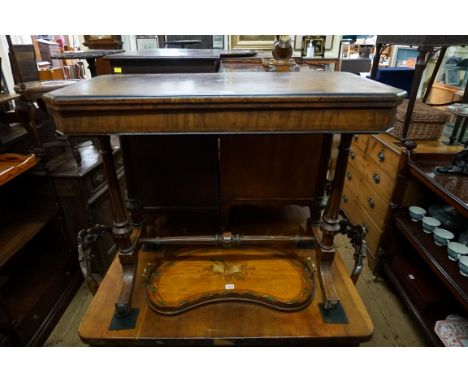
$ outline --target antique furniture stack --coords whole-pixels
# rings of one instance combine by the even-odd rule
[[[15,120],[15,113],[2,113],[0,128],[0,328],[0,345],[41,345],[47,338],[83,280],[79,270],[77,251],[77,232],[95,223],[111,224],[112,220],[102,162],[95,146],[89,140],[80,144],[73,153],[69,144],[52,146],[42,143],[54,140],[55,127],[43,109],[35,107],[43,93],[63,85],[63,81],[30,82],[37,74],[32,45],[21,45],[22,54],[17,50],[10,52],[13,59],[12,66],[17,68],[17,88],[22,94],[0,94],[0,102],[16,101],[16,113],[23,115],[22,124]],[[111,240],[100,242],[91,269],[104,274],[117,250]],[[123,179],[123,172],[118,145],[113,144],[116,166],[120,171],[119,179]],[[26,110],[20,108],[26,104]],[[22,57],[15,57],[15,53]]]
[[[352,228],[338,217],[349,151],[353,134],[382,132],[390,126],[397,106],[405,96],[404,92],[345,73],[309,72],[282,73],[242,72],[102,76],[72,87],[49,93],[45,99],[59,129],[71,135],[97,136],[106,173],[114,218],[112,233],[120,251],[97,293],[81,326],[80,335],[89,344],[111,344],[218,343],[227,340],[237,343],[341,343],[358,344],[372,335],[372,325],[349,276],[344,275],[343,264],[335,254],[333,239],[338,232],[351,232]],[[334,132],[341,135],[339,152],[329,197],[321,218],[319,203],[311,206],[311,215],[319,217],[318,224],[306,220],[307,214],[293,224],[276,226],[271,216],[259,223],[255,216],[227,220],[224,234],[217,220],[212,223],[197,209],[191,211],[196,223],[192,225],[182,217],[182,223],[169,227],[173,215],[169,215],[167,223],[153,220],[142,195],[149,186],[157,190],[158,174],[151,171],[152,161],[135,160],[135,155],[146,136],[165,137],[173,152],[184,152],[177,140],[184,137],[211,140],[215,137],[242,137],[247,141],[263,135],[299,134],[312,139],[310,154],[317,168],[298,182],[309,182],[314,198],[323,200],[325,192],[325,176]],[[124,163],[128,203],[126,211],[119,188],[109,137],[112,133],[120,135]],[[281,285],[287,285],[286,277],[304,286],[296,298],[282,292]],[[144,168],[149,177],[137,176],[136,168]],[[250,182],[239,169],[238,182]],[[209,278],[207,289],[196,289]],[[243,156],[243,147],[238,147],[238,156]],[[148,308],[144,294],[155,311]]]
[[[409,96],[407,109],[400,138],[396,138],[385,134],[355,137],[350,154],[350,160],[348,168],[342,204],[343,210],[348,218],[355,224],[366,224],[368,229],[369,259],[369,264],[372,270],[380,271],[378,266],[380,257],[379,248],[383,231],[390,221],[391,217],[391,202],[399,172],[403,163],[402,153],[405,147],[399,142],[412,137],[408,135],[410,123],[423,73],[429,59],[439,50],[439,56],[423,97],[425,103],[430,95],[431,88],[444,57],[445,52],[449,46],[468,43],[468,36],[394,36],[378,35],[371,75],[372,80],[376,77],[380,55],[386,46],[393,44],[404,44],[417,46],[420,53],[417,62]],[[414,151],[418,153],[449,153],[454,154],[460,150],[460,146],[448,146],[437,140],[420,140]],[[468,93],[465,90],[465,98]]]
[[[395,138],[387,134],[355,136],[352,144],[346,176],[345,186],[341,205],[344,212],[353,224],[366,224],[368,231],[367,235],[368,247],[368,264],[373,271],[379,260],[378,248],[384,230],[391,218],[391,202],[402,160],[404,149]],[[419,153],[455,153],[461,150],[458,146],[448,146],[436,140],[420,141],[415,151]]]
[[[386,275],[431,343],[440,347],[442,343],[434,329],[436,322],[454,314],[465,316],[468,309],[468,278],[460,274],[457,263],[449,259],[446,247],[436,245],[431,235],[423,231],[420,223],[411,221],[407,208],[412,205],[421,206],[430,211],[432,217],[438,211],[450,209],[451,218],[443,222],[443,227],[462,221],[460,228],[462,232],[468,217],[468,201],[466,175],[460,171],[466,161],[466,152],[459,146],[446,146],[437,140],[424,140],[419,142],[409,139],[410,122],[423,70],[429,57],[434,53],[435,47],[440,47],[440,54],[422,101],[427,101],[431,87],[448,46],[467,43],[467,36],[405,36],[379,36],[377,43],[378,53],[388,43],[404,43],[417,45],[420,53],[416,66],[415,79],[412,85],[401,142],[388,135],[373,136],[356,142],[350,155],[352,160],[358,162],[363,158],[371,159],[362,170],[349,166],[348,185],[344,192],[354,196],[345,201],[343,207],[348,216],[362,216],[352,221],[367,220],[372,223],[369,227],[369,245],[376,249],[375,268],[376,273]],[[350,187],[356,180],[365,187]],[[375,195],[366,195],[371,189]],[[445,168],[445,173],[436,169]],[[457,120],[455,130],[461,121]],[[465,89],[464,99],[468,95]]]

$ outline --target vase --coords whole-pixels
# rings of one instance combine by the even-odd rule
[[[277,60],[287,60],[291,58],[293,53],[293,49],[291,45],[291,41],[289,36],[287,35],[279,35],[273,46],[272,53],[273,57]]]

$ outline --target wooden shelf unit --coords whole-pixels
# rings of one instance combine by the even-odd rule
[[[446,287],[450,289],[457,300],[463,305],[465,309],[468,309],[468,278],[460,275],[457,262],[449,260],[446,247],[437,246],[434,242],[433,235],[424,233],[422,229],[422,225],[418,222],[414,222],[406,217],[396,217],[395,222],[396,226],[399,230],[413,246],[413,247],[419,255],[430,267],[436,276],[444,283]]]
[[[445,203],[455,208],[462,216],[467,217],[467,198],[466,177],[459,175],[437,175],[432,170],[437,166],[444,166],[449,163],[452,156],[444,154],[414,154],[406,167],[400,175],[396,187],[401,192],[393,197],[392,204],[399,207],[393,210],[392,221],[385,230],[381,243],[381,249],[388,247],[383,258],[383,271],[426,335],[431,344],[438,346],[443,345],[434,331],[436,321],[445,319],[450,314],[456,314],[467,317],[468,311],[468,278],[460,275],[458,263],[448,259],[447,247],[435,245],[432,234],[423,233],[421,222],[412,222],[408,215],[408,206],[412,204],[420,205],[425,208],[434,203]]]
[[[81,283],[82,279],[76,258],[64,233],[62,215],[58,205],[53,197],[39,194],[35,177],[29,171],[10,180],[0,187],[0,334],[5,337],[5,344],[13,346],[40,346],[46,339]]]
[[[445,202],[454,208],[466,218],[468,218],[468,178],[465,176],[436,176],[431,170],[437,166],[448,166],[453,156],[448,154],[435,156],[428,154],[419,154],[415,160],[410,163],[409,169],[410,173],[422,183],[428,187],[435,193]]]
[[[11,257],[12,257],[39,232],[57,213],[57,209],[53,208],[41,208],[39,209],[28,213],[24,212],[19,213],[18,218],[0,231],[0,243],[2,243],[0,250],[0,267],[7,263]]]

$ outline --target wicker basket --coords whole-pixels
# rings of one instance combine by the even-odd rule
[[[408,131],[407,138],[410,139],[424,139],[428,140],[433,139],[439,139],[446,123],[450,117],[450,113],[430,106],[425,104],[420,101],[416,101],[413,111]],[[403,129],[406,116],[406,112],[408,105],[408,100],[404,100],[397,108],[397,111],[395,117],[395,128],[388,133],[398,138],[402,138]]]

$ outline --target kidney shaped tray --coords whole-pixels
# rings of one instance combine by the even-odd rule
[[[204,304],[228,301],[239,301],[257,303],[282,311],[297,311],[306,307],[313,300],[314,288],[312,269],[309,258],[304,261],[295,254],[285,250],[266,248],[219,249],[213,248],[192,248],[180,250],[164,258],[157,264],[149,264],[145,270],[146,292],[148,302],[151,308],[162,314],[177,314]]]

